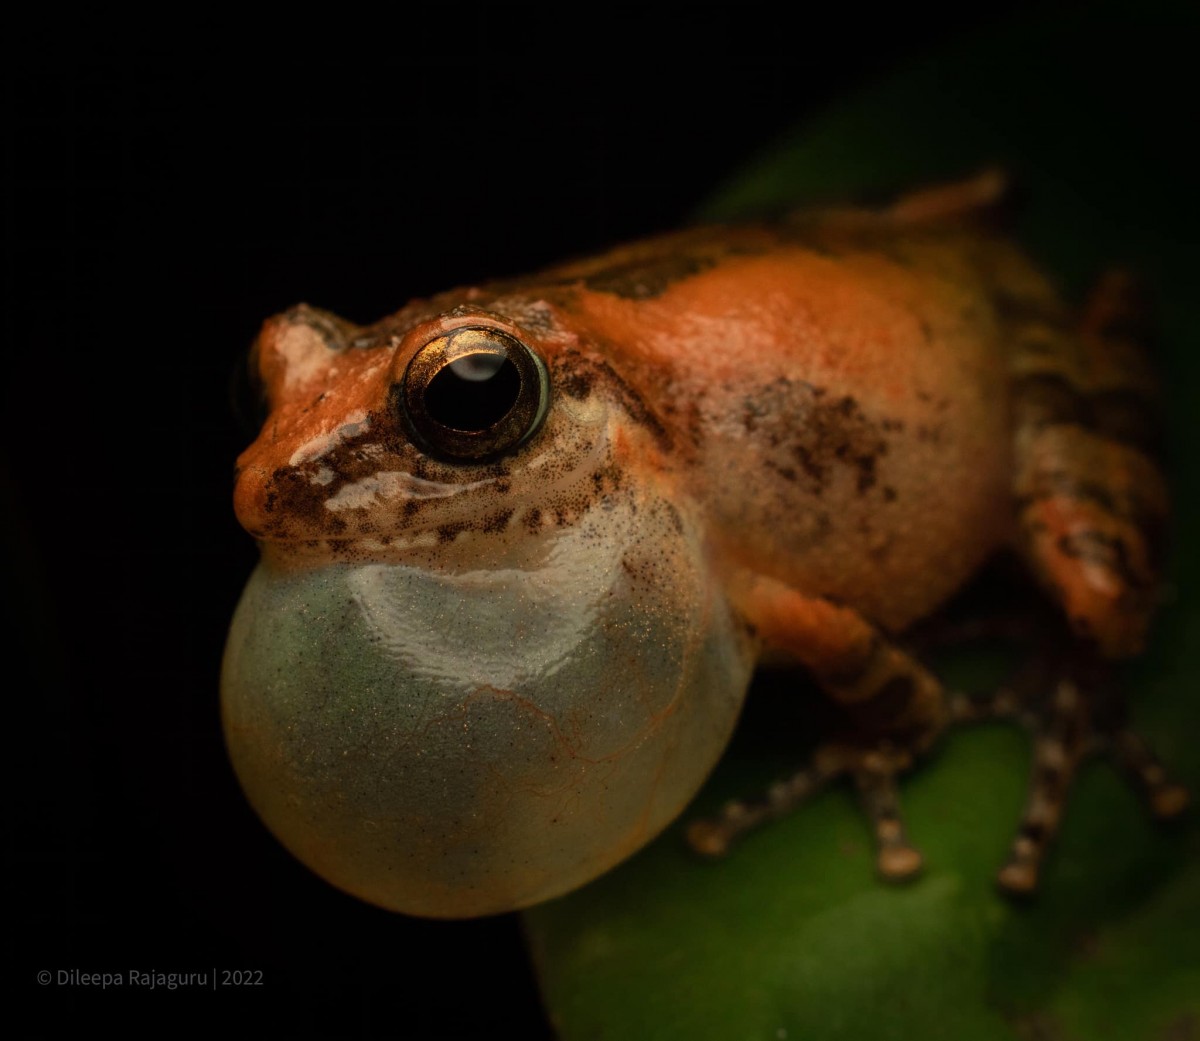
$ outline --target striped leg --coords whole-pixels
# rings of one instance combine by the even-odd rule
[[[756,626],[769,644],[785,648],[809,668],[826,693],[845,710],[854,739],[830,741],[819,747],[808,766],[754,798],[729,802],[713,818],[692,822],[686,835],[694,850],[709,857],[723,855],[735,839],[765,822],[782,817],[836,779],[849,776],[855,783],[876,838],[878,871],[892,879],[910,876],[921,867],[921,855],[907,843],[900,817],[895,778],[937,739],[948,721],[942,685],[921,664],[853,610],[823,598],[806,597],[771,580],[759,578],[743,592],[746,601],[754,604]]]
[[[1109,753],[1116,764],[1122,768],[1134,786],[1138,788],[1151,812],[1158,819],[1167,820],[1178,816],[1189,805],[1190,797],[1188,791],[1182,784],[1173,780],[1142,738],[1126,727],[1111,735]]]
[[[687,831],[688,842],[696,852],[712,857],[725,855],[734,840],[763,823],[786,815],[840,776],[851,776],[858,789],[862,805],[871,823],[876,843],[876,864],[880,875],[893,881],[913,876],[922,866],[922,855],[907,842],[899,811],[895,778],[913,762],[909,753],[885,748],[868,749],[831,743],[820,747],[810,765],[788,778],[773,785],[757,799],[729,801],[714,817],[692,822]]]
[[[863,806],[873,827],[877,850],[876,866],[880,875],[889,879],[898,880],[910,877],[919,871],[924,861],[920,852],[908,843],[899,810],[896,787],[896,778],[903,765],[885,761],[877,763],[871,761],[882,758],[876,754],[865,761],[853,774]]]
[[[1019,547],[1038,578],[1060,604],[1077,635],[1090,642],[1106,657],[1125,657],[1138,652],[1157,602],[1161,539],[1169,508],[1165,482],[1151,452],[1155,441],[1155,383],[1139,347],[1129,334],[1138,319],[1132,280],[1116,272],[1100,281],[1079,328],[1071,328],[1053,305],[1033,291],[1009,301],[1009,333],[1013,342]]]
[[[1056,661],[1048,653],[1041,656],[1019,681],[988,699],[950,698],[950,714],[957,724],[1001,719],[1017,721],[1032,733],[1034,754],[1025,809],[1007,861],[996,879],[1001,888],[1015,895],[1029,894],[1037,888],[1042,863],[1060,829],[1071,785],[1082,763],[1095,754],[1109,758],[1141,792],[1153,816],[1166,821],[1184,811],[1190,798],[1183,786],[1172,780],[1141,738],[1128,728],[1123,717],[1124,701],[1112,683],[1111,667],[1081,645],[1061,652],[1062,639]]]
[[[1077,638],[1100,658],[1123,658],[1139,652],[1158,600],[1162,535],[1170,511],[1165,481],[1154,457],[1156,384],[1140,342],[1143,313],[1132,278],[1114,271],[1100,280],[1077,327],[1073,327],[1037,282],[1011,284],[1006,316],[1013,346],[1018,547],[1039,580],[1059,604]],[[998,882],[1010,892],[1034,890],[1044,852],[1058,830],[1068,788],[1082,758],[1103,749],[1143,789],[1156,816],[1173,816],[1187,803],[1186,791],[1169,780],[1140,738],[1126,728],[1103,724],[1096,714],[1103,695],[1089,682],[1066,677],[1054,684],[1051,705],[1035,720],[1035,766],[1023,822]]]
[[[1047,718],[1035,728],[1033,765],[1025,809],[1006,864],[999,872],[997,880],[1000,887],[1015,894],[1030,893],[1036,889],[1041,865],[1047,850],[1059,831],[1070,785],[1090,744],[1080,716],[1081,694],[1072,681],[1063,679],[1057,686]]]
[[[822,790],[829,783],[846,772],[847,764],[843,758],[823,750],[815,755],[811,763],[785,780],[777,782],[756,798],[732,800],[726,803],[715,817],[692,821],[687,830],[687,840],[695,851],[709,857],[724,856],[736,839],[769,821],[781,818]]]

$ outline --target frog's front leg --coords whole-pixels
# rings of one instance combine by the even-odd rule
[[[878,872],[891,879],[907,878],[920,869],[922,856],[906,839],[897,799],[896,777],[936,740],[948,721],[945,696],[937,678],[855,610],[822,597],[808,597],[772,579],[757,577],[744,581],[740,596],[765,647],[783,652],[803,664],[826,693],[844,709],[852,724],[853,735],[828,741],[818,748],[808,766],[769,788],[757,798],[729,802],[712,818],[693,822],[688,829],[688,841],[700,854],[721,856],[735,838],[767,820],[783,816],[835,778],[847,775],[854,780],[876,836]]]

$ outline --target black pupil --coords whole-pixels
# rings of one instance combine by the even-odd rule
[[[518,399],[521,383],[517,367],[501,354],[480,353],[465,356],[443,367],[428,384],[424,394],[425,409],[430,418],[448,428],[463,431],[483,431],[507,415]]]

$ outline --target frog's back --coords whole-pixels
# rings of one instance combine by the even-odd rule
[[[1018,253],[1001,240],[955,226],[898,227],[836,219],[773,227],[700,232],[637,247],[641,254],[615,258],[585,274],[588,288],[575,302],[599,341],[621,345],[621,360],[676,440],[681,479],[704,511],[718,563],[846,602],[888,628],[902,628],[946,599],[1012,531],[1012,433],[1003,298],[1008,285],[1053,305],[1053,292]]]

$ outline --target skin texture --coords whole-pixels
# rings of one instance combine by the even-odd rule
[[[690,831],[697,849],[718,854],[749,821],[776,814],[829,776],[853,774],[876,825],[883,874],[904,876],[921,863],[900,829],[892,778],[943,731],[952,713],[936,679],[892,639],[945,601],[998,548],[1014,546],[1100,656],[1134,654],[1153,608],[1153,533],[1167,511],[1160,476],[1138,435],[1152,383],[1115,329],[1124,313],[1119,287],[1100,294],[1081,330],[1040,275],[1010,243],[983,230],[976,216],[1000,191],[994,176],[909,196],[884,212],[830,211],[762,227],[702,229],[642,242],[519,281],[451,291],[364,329],[303,306],[266,323],[253,357],[271,411],[259,439],[238,459],[235,510],[264,555],[235,621],[225,665],[224,710],[232,758],[252,802],[286,844],[329,880],[381,905],[421,915],[464,916],[521,907],[577,886],[633,852],[678,814],[721,754],[755,661],[778,657],[802,664],[849,714],[854,732],[822,749],[808,775],[759,804],[736,804]],[[467,331],[498,332],[527,347],[544,367],[549,407],[519,442],[475,459],[451,458],[405,411],[423,348]],[[1014,889],[1033,885],[1047,826],[1009,878]]]

